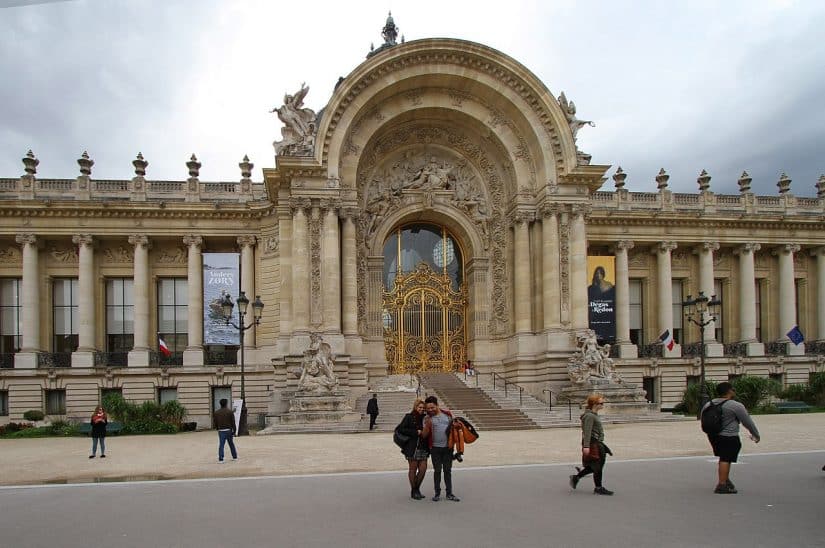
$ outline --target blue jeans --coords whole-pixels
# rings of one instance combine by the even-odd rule
[[[227,441],[229,446],[233,459],[237,459],[237,453],[236,448],[234,444],[233,437],[233,432],[230,430],[218,430],[219,438],[219,448],[218,452],[219,460],[222,461],[224,460],[224,446]]]
[[[92,437],[92,455],[96,455],[98,443],[100,443],[101,455],[105,455],[105,437]]]

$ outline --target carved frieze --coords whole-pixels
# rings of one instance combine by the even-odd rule
[[[187,260],[187,251],[185,247],[179,246],[162,249],[157,259],[157,263],[162,264],[186,264]]]
[[[78,263],[78,251],[74,246],[70,247],[59,247],[53,244],[49,249],[49,254],[54,261],[60,263]]]
[[[110,247],[104,248],[101,252],[103,262],[109,264],[132,264],[134,261],[134,250],[122,245],[115,247]]]
[[[276,224],[273,228],[273,233],[265,238],[263,248],[263,252],[265,256],[271,255],[275,255],[279,253],[279,225]]]

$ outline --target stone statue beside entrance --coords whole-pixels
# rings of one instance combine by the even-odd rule
[[[609,357],[611,345],[598,345],[594,330],[587,330],[577,334],[577,353],[569,359],[568,370],[570,378],[574,385],[595,384],[597,379],[618,384],[625,384],[624,380],[615,369],[613,359]]]
[[[316,333],[311,333],[310,338],[310,344],[304,354],[297,392],[307,394],[321,394],[334,391],[338,385],[338,381],[333,371],[334,363],[330,345],[322,341],[322,337]]]

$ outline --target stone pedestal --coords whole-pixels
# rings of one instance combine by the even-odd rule
[[[360,413],[353,413],[348,394],[341,392],[333,392],[325,395],[312,395],[296,393],[293,397],[289,399],[290,404],[288,412],[280,417],[281,424],[300,424],[342,422],[358,422],[361,418]]]
[[[566,401],[567,397],[574,402],[583,403],[591,393],[599,393],[604,397],[605,401],[604,413],[608,415],[628,415],[639,416],[659,413],[658,405],[647,401],[644,390],[636,385],[612,382],[607,379],[591,378],[586,385],[575,385],[561,390],[561,399]]]

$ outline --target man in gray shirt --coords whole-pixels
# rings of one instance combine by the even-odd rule
[[[718,384],[716,389],[718,397],[707,403],[702,409],[702,414],[713,405],[721,405],[722,415],[722,430],[716,435],[708,435],[715,456],[719,456],[718,469],[718,483],[714,491],[718,494],[733,494],[737,493],[735,486],[729,479],[731,464],[737,462],[739,452],[741,448],[741,442],[739,436],[739,426],[740,422],[749,432],[751,437],[756,444],[760,441],[760,435],[756,426],[742,403],[734,400],[735,392],[730,382],[723,382]]]
[[[453,494],[451,472],[453,452],[449,442],[449,437],[452,420],[452,415],[448,410],[439,408],[438,401],[435,396],[428,396],[425,401],[427,416],[424,422],[422,437],[429,440],[430,452],[434,470],[434,495],[431,501],[439,501],[441,490],[441,475],[443,470],[446,493],[446,499],[457,503],[461,500]]]

